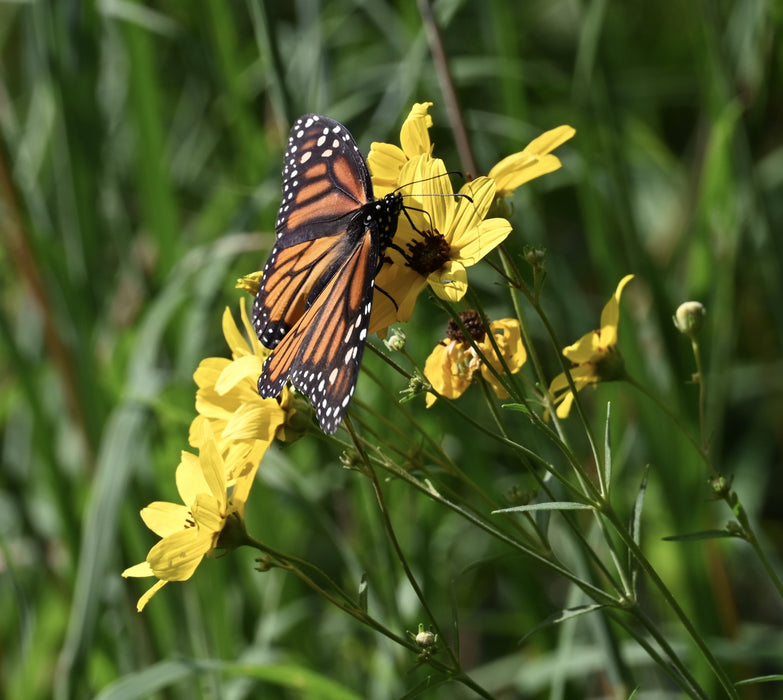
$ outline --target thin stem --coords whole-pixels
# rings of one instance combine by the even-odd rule
[[[701,440],[701,447],[704,454],[708,453],[706,430],[706,409],[705,411],[706,400],[705,396],[706,390],[701,359],[700,347],[695,337],[691,337],[691,341],[696,367],[696,379],[699,389],[698,405],[699,415],[699,421]]]
[[[418,5],[436,72],[445,103],[450,124],[464,172],[475,174],[477,171],[465,125],[447,59],[440,32],[429,0],[419,0]]]
[[[330,583],[347,602],[341,601],[322,587],[293,562],[302,560],[281,553],[246,534],[246,544],[257,549],[272,559],[274,565],[293,574],[313,591],[347,614],[393,641],[409,650],[418,654],[421,650],[414,642],[391,631],[373,617],[366,611],[351,601],[349,597],[327,577]],[[466,674],[459,665],[455,663],[456,668],[452,668],[430,656],[426,660],[427,664],[454,680],[459,682],[469,687],[480,696],[491,700],[493,696]]]
[[[698,648],[729,697],[736,698],[737,692],[731,680],[725,670],[713,655],[709,647],[678,602],[630,534],[618,519],[615,513],[610,508],[603,513],[611,523],[631,554],[648,577],[656,587]],[[675,654],[672,658],[676,658]]]

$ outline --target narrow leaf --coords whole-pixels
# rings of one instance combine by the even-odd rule
[[[592,510],[593,506],[586,504],[575,502],[547,502],[517,506],[492,511],[492,514],[516,512],[541,511],[564,510]]]
[[[525,405],[518,403],[509,403],[507,404],[502,404],[502,408],[508,409],[514,411],[525,413],[526,415],[530,415],[530,411]]]
[[[728,538],[742,538],[740,534],[723,529],[716,529],[714,530],[708,530],[680,535],[667,536],[662,538],[665,541],[691,541]]]
[[[520,646],[529,638],[539,631],[546,628],[551,627],[566,621],[595,611],[607,607],[606,605],[595,604],[591,605],[586,605],[562,610],[552,615],[524,635],[519,642]]]
[[[604,495],[607,496],[610,487],[612,471],[611,446],[611,433],[610,429],[611,407],[611,402],[607,402],[607,410],[604,445],[604,487],[605,491]]]
[[[770,674],[772,675],[759,676],[741,680],[736,682],[734,686],[739,686],[758,683],[783,682],[783,674]]]
[[[629,530],[634,542],[639,546],[641,535],[641,518],[648,479],[649,468],[649,464],[645,466],[643,477],[636,497],[631,515],[631,520]],[[631,580],[632,590],[636,593],[636,584],[639,570],[637,560],[629,554],[629,566],[631,573]]]
[[[369,584],[366,572],[362,574],[359,589],[359,606],[362,611],[366,613],[368,610],[368,600]]]

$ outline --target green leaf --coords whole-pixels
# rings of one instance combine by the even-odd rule
[[[634,542],[638,545],[640,544],[641,530],[641,517],[648,480],[649,468],[649,463],[645,468],[642,480],[636,497],[631,515],[631,521],[629,526],[629,530]],[[629,568],[631,572],[632,584],[632,589],[636,592],[636,583],[639,569],[637,559],[629,554]]]
[[[753,684],[758,683],[783,682],[783,674],[772,674],[770,675],[754,677],[742,680],[735,683],[735,686],[739,686]]]
[[[492,514],[515,512],[537,511],[568,510],[592,510],[593,506],[586,504],[575,502],[548,502],[517,506],[492,511]]]
[[[607,410],[604,441],[604,483],[605,495],[608,495],[611,481],[612,471],[611,444],[611,432],[610,428],[611,422],[611,402],[607,402]]]
[[[509,403],[507,404],[502,404],[502,408],[523,413],[530,416],[530,411],[524,404],[516,403]]]
[[[667,536],[662,538],[665,541],[691,541],[728,538],[742,538],[740,534],[731,532],[724,529],[718,529],[714,530],[708,530],[680,535]]]
[[[594,604],[592,605],[585,605],[572,608],[564,609],[552,615],[531,630],[520,639],[519,644],[520,646],[529,638],[539,631],[546,628],[551,627],[566,621],[595,611],[607,607],[606,605]]]

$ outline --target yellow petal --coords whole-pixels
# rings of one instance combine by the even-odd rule
[[[471,238],[464,241],[456,256],[466,266],[471,266],[475,264],[506,239],[512,229],[511,224],[504,218],[493,218],[481,221],[474,230],[474,234]]]
[[[477,221],[483,220],[490,208],[494,202],[496,191],[496,183],[490,178],[485,176],[481,176],[465,183],[460,189],[459,193],[469,196],[472,201],[460,197],[457,205],[466,207],[468,211],[472,211]]]
[[[224,526],[226,511],[225,500],[222,502],[210,494],[199,494],[191,508],[194,519],[197,524],[200,535],[206,535],[206,533],[219,534]]]
[[[141,517],[147,527],[160,537],[165,537],[184,528],[190,516],[189,508],[184,505],[165,502],[153,502],[141,511]]]
[[[463,264],[455,260],[451,260],[446,262],[443,267],[429,275],[428,280],[433,291],[439,298],[452,302],[456,302],[462,299],[468,289],[467,273]]]
[[[431,102],[414,104],[401,129],[400,136],[400,143],[405,154],[409,158],[425,153],[429,154],[432,149],[428,131],[433,123],[432,117],[428,114],[428,110],[432,106]]]
[[[165,581],[182,581],[190,578],[205,554],[211,549],[213,533],[209,532],[202,533],[196,528],[190,528],[173,534],[163,539],[150,550],[147,559],[155,576]]]
[[[143,594],[137,603],[137,612],[141,612],[150,600],[167,582],[163,580],[159,580],[146,592]]]
[[[285,413],[281,408],[276,399],[263,399],[259,398],[257,402],[244,404],[236,411],[226,425],[221,437],[225,439],[238,441],[245,440],[261,440],[271,443],[278,427],[285,422]]]
[[[613,296],[605,306],[601,315],[601,329],[602,333],[601,344],[605,346],[616,344],[616,335],[619,318],[619,303],[622,292],[627,283],[633,278],[634,274],[629,274],[622,278],[617,287]],[[605,334],[605,329],[613,329],[609,332],[615,334],[613,339],[607,334]]]
[[[237,387],[240,383],[250,381],[250,386],[244,389],[250,389],[250,395],[244,398],[252,398],[253,394],[258,394],[255,385],[261,373],[263,365],[263,361],[256,354],[248,354],[235,360],[225,367],[217,379],[214,386],[216,392],[221,395],[225,395]]]
[[[497,334],[497,331],[502,331],[502,342],[498,342],[510,371],[514,373],[518,372],[525,363],[527,358],[526,350],[521,338],[521,328],[518,320],[514,319],[502,319],[491,323],[492,332]]]
[[[189,505],[195,501],[196,496],[200,493],[210,493],[210,488],[209,484],[205,478],[202,466],[198,457],[187,451],[182,451],[180,464],[178,466],[175,473],[175,479],[178,491],[184,504]]]
[[[511,155],[503,159],[490,170],[489,176],[497,182],[498,194],[505,196],[521,185],[535,178],[558,169],[561,165],[559,159],[548,154],[575,134],[575,130],[569,126],[561,126],[544,133],[535,139],[522,151]]]
[[[200,448],[199,453],[199,460],[203,473],[204,478],[209,487],[209,493],[216,498],[223,505],[225,505],[226,499],[225,465],[216,443],[210,427],[205,423],[204,442]]]
[[[561,125],[545,132],[535,139],[524,149],[525,151],[541,155],[549,153],[574,136],[576,132],[574,128],[568,125]]]
[[[563,355],[573,363],[578,364],[588,363],[594,361],[600,357],[600,333],[596,331],[592,331],[586,334],[573,344],[563,349]]]
[[[232,494],[232,503],[243,518],[244,516],[244,505],[247,501],[251,488],[255,481],[255,477],[260,464],[261,458],[263,455],[263,450],[260,455],[257,452],[252,455],[256,458],[252,462],[255,466],[242,475],[236,482]]]
[[[213,387],[223,370],[231,364],[231,361],[225,358],[212,357],[203,359],[199,364],[193,376],[195,382],[199,388]]]
[[[369,329],[369,334],[381,332],[394,322],[401,321],[408,321],[412,315],[416,300],[421,291],[427,286],[427,280],[410,268],[403,265],[392,264],[383,266],[376,280],[374,297]],[[393,298],[396,306],[392,302],[389,297]],[[386,294],[377,290],[383,290]]]
[[[367,159],[367,164],[371,173],[375,197],[381,197],[395,189],[398,185],[401,170],[407,159],[402,149],[395,145],[379,142],[372,142]]]
[[[562,398],[556,410],[556,413],[559,418],[566,418],[570,412],[570,410],[575,398],[574,394],[569,390]]]
[[[124,570],[121,575],[126,578],[131,577],[146,577],[154,575],[148,562],[145,561]]]
[[[446,339],[442,341],[448,345],[437,344],[425,363],[424,374],[433,388],[446,398],[456,399],[467,389],[471,381],[470,376],[466,377],[460,376],[456,371],[451,351],[454,347],[454,343]],[[430,407],[436,400],[436,394],[428,393],[426,397],[426,406]]]
[[[263,271],[258,271],[244,276],[238,279],[235,288],[243,290],[254,296],[256,296],[260,287]]]
[[[224,312],[222,319],[222,328],[224,336],[234,358],[242,357],[252,352],[252,350],[241,332],[235,322],[231,310],[227,307]]]

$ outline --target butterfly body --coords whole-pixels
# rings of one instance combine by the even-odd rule
[[[288,380],[311,400],[324,433],[335,432],[352,398],[368,330],[375,278],[386,247],[391,243],[402,207],[402,197],[395,193],[375,201],[368,168],[347,128],[327,117],[310,114],[302,117],[291,127],[283,173],[283,199],[276,223],[276,241],[264,271],[253,309],[253,324],[261,343],[274,350],[265,362],[257,385],[261,397],[278,396]]]

